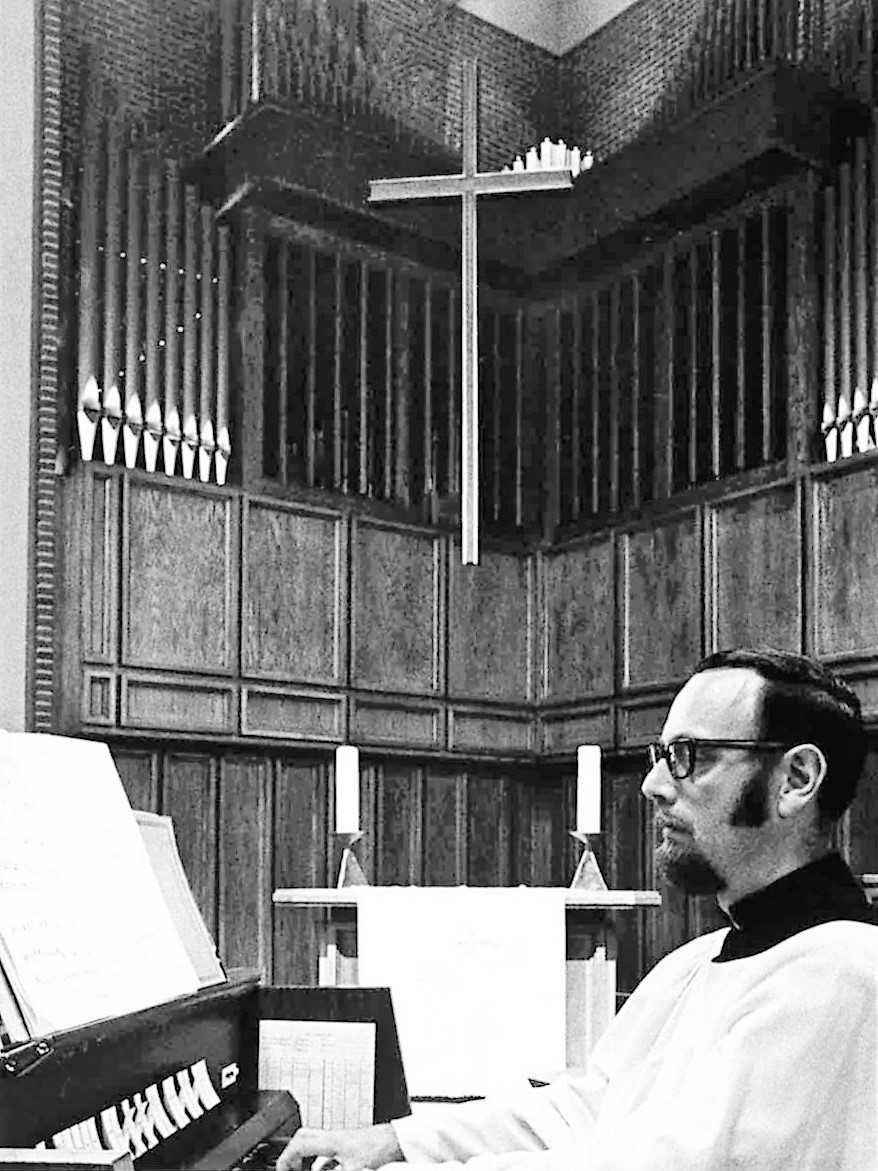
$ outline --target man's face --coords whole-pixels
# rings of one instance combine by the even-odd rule
[[[680,780],[673,778],[664,759],[651,769],[643,781],[642,791],[656,806],[656,863],[668,879],[689,894],[721,893],[738,869],[767,848],[765,823],[771,821],[772,773],[778,754],[697,744],[694,773]],[[665,745],[679,737],[744,740],[759,740],[759,716],[764,680],[750,668],[718,668],[694,675],[674,698],[660,737]]]

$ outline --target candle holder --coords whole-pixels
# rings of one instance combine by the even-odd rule
[[[570,885],[570,890],[608,890],[607,885],[601,873],[597,860],[591,847],[588,835],[578,831],[569,831],[570,836],[583,845],[583,850]]]
[[[336,887],[339,889],[351,886],[365,886],[369,884],[353,851],[353,845],[363,837],[362,831],[354,832],[337,832],[333,835],[342,848],[342,854]]]

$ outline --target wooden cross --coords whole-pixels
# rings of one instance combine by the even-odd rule
[[[478,74],[476,60],[465,60],[463,64],[463,129],[462,142],[463,170],[461,174],[373,180],[370,184],[369,202],[375,203],[460,197],[462,201],[462,326],[461,330],[462,388],[462,563],[477,565],[479,558],[479,473],[477,255],[477,195],[512,194],[572,187],[572,171],[560,168],[478,173]]]

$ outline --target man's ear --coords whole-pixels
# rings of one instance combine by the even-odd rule
[[[785,769],[784,779],[779,790],[777,810],[780,817],[790,817],[800,812],[803,808],[816,800],[827,770],[827,763],[823,751],[813,743],[807,742],[790,748],[784,755],[783,762]]]

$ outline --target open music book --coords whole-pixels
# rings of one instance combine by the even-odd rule
[[[199,976],[173,921],[107,745],[94,742],[40,734],[8,734],[0,737],[0,960],[0,1011],[9,1040],[19,1041],[138,1010],[198,990]]]

